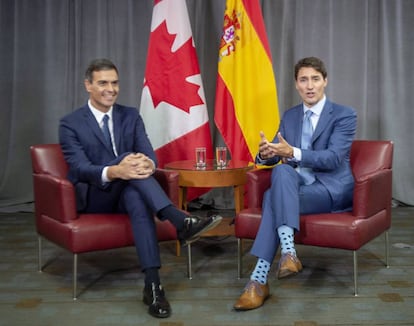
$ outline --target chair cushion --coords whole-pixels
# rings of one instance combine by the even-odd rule
[[[62,223],[56,220],[43,215],[38,218],[36,222],[38,233],[45,238],[74,253],[79,253],[117,248],[134,245],[134,241],[129,218],[127,214],[80,214],[77,219],[66,223]],[[177,240],[176,228],[168,221],[161,222],[157,218],[156,222],[158,241]]]
[[[390,227],[389,219],[387,216],[387,212],[385,209],[366,219],[360,219],[356,217],[350,212],[323,214],[302,215],[300,219],[300,232],[296,233],[295,238],[295,242],[299,244],[309,245],[322,247],[335,248],[350,250],[357,250],[370,241],[381,234]]]
[[[390,227],[390,220],[387,216],[387,212],[385,209],[367,219],[360,219],[354,216],[350,212],[302,215],[300,221],[300,232],[296,233],[295,238],[295,243],[300,244],[332,248],[337,248],[349,250],[357,250],[365,244],[382,233]],[[260,225],[261,217],[261,209],[255,208],[243,209],[236,217],[235,226],[235,234],[237,238],[248,239],[255,239]]]

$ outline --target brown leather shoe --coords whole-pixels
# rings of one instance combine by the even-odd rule
[[[279,279],[287,277],[297,273],[301,271],[303,268],[301,263],[297,257],[289,253],[285,254],[283,254],[279,262],[278,275]]]
[[[237,301],[234,305],[234,309],[240,311],[249,310],[257,308],[263,305],[264,301],[269,297],[269,287],[267,283],[264,285],[260,284],[259,282],[250,280],[245,287],[243,292]]]

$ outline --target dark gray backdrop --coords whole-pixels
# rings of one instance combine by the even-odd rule
[[[83,72],[88,62],[95,57],[110,57],[120,69],[121,87],[120,103],[133,106],[139,106],[153,4],[153,0],[0,0],[0,94],[3,105],[0,114],[0,209],[33,201],[29,149],[30,144],[57,142],[57,129],[59,118],[85,103],[87,97],[83,87]],[[299,58],[312,55],[321,57],[327,63],[329,84],[327,90],[328,97],[337,102],[355,107],[358,113],[358,139],[389,139],[395,141],[393,198],[408,205],[414,205],[414,173],[411,169],[413,158],[413,139],[414,115],[412,105],[414,62],[414,0],[261,0],[271,50],[277,83],[280,113],[299,101],[294,87],[293,65]],[[222,140],[213,123],[218,44],[222,28],[225,0],[186,0],[202,73],[214,142],[218,144]]]

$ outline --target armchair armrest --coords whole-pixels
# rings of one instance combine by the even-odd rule
[[[353,199],[353,215],[359,218],[364,218],[371,216],[384,209],[390,209],[391,205],[392,195],[391,191],[392,187],[392,170],[380,170],[370,174],[366,174],[355,180]]]
[[[35,209],[37,217],[46,216],[62,223],[66,223],[76,219],[77,218],[76,203],[76,199],[73,185],[68,180],[50,175],[42,174],[33,174]]]
[[[273,169],[253,169],[255,170],[248,171],[246,175],[247,179],[246,186],[246,190],[247,208],[261,208],[264,193],[270,186],[270,176]]]

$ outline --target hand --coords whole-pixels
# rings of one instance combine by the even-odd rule
[[[277,135],[279,143],[272,143],[268,142],[264,135],[264,133],[260,131],[261,140],[259,144],[259,154],[262,159],[266,159],[270,158],[274,156],[280,156],[283,158],[289,158],[293,157],[293,147],[289,145],[287,141],[283,138],[280,132]]]
[[[284,158],[292,158],[293,156],[293,148],[282,136],[280,132],[277,135],[279,142],[280,143],[274,145],[278,145],[278,155],[283,157]]]
[[[260,131],[260,137],[261,139],[259,143],[259,152],[260,158],[265,159],[271,158],[273,156],[272,152],[269,141],[266,138],[263,132],[264,131]]]
[[[155,167],[152,160],[142,153],[128,154],[118,165],[113,166],[109,166],[107,175],[110,180],[116,179],[116,178],[125,180],[138,179],[143,179],[147,178],[154,173]]]
[[[134,175],[133,179],[141,179],[146,178],[153,174],[155,170],[155,167],[152,160],[150,159],[145,155],[141,153],[137,153],[135,154],[131,154],[131,157],[127,156],[126,158],[130,157],[129,158],[130,160],[129,162],[132,166],[135,171],[135,175]]]

